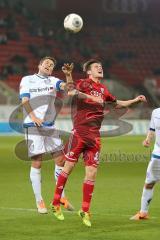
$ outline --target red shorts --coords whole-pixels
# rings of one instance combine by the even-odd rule
[[[77,162],[79,157],[82,152],[85,165],[86,166],[90,166],[97,167],[99,164],[99,157],[101,145],[100,141],[100,137],[99,135],[94,138],[91,139],[83,138],[75,131],[77,130],[73,130],[71,135],[70,136],[69,140],[65,146],[64,150],[64,154],[67,161],[73,162]]]

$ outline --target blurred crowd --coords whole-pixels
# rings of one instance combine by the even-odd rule
[[[116,62],[124,63],[126,67],[130,66],[129,61],[136,60],[139,56],[134,49],[129,50],[119,47],[118,49],[119,39],[121,36],[121,42],[125,41],[123,34],[127,29],[127,33],[128,43],[131,40],[136,42],[143,37],[143,39],[160,37],[160,31],[159,26],[151,24],[148,18],[142,18],[140,14],[135,26],[128,27],[128,21],[124,17],[112,18],[108,17],[104,18],[98,18],[96,28],[94,24],[85,27],[82,32],[75,35],[71,33],[64,31],[62,23],[63,20],[50,13],[45,13],[40,16],[39,13],[34,10],[29,8],[20,0],[15,3],[11,0],[0,0],[0,9],[8,9],[8,14],[4,17],[0,17],[0,45],[7,45],[10,40],[18,42],[22,41],[20,32],[16,30],[16,26],[20,25],[16,17],[18,15],[23,16],[27,23],[24,30],[31,37],[35,37],[44,40],[40,45],[36,41],[28,42],[27,51],[37,60],[46,55],[54,55],[58,61],[57,69],[59,69],[64,62],[73,60],[75,63],[75,70],[78,72],[82,71],[81,64],[85,59],[92,58],[101,58],[106,72],[106,77],[110,77],[108,69]],[[28,67],[28,58],[15,50],[15,56],[12,57],[3,68],[1,72],[1,77],[5,78],[10,74],[27,74],[30,70]],[[111,48],[115,43],[115,48],[113,51]],[[118,36],[117,33],[121,33]]]

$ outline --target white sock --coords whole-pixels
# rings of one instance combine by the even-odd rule
[[[149,205],[152,199],[153,195],[153,188],[151,189],[146,189],[144,186],[142,195],[141,200],[141,210],[139,211],[147,213],[149,208]]]
[[[57,180],[60,174],[63,169],[64,168],[56,165],[55,166],[54,174],[55,178],[57,184]],[[63,198],[64,197],[65,197],[64,189],[61,196]]]
[[[43,199],[41,193],[41,169],[36,169],[38,168],[31,167],[30,174],[30,178],[32,185],[33,191],[35,196],[36,202],[38,202],[42,200]]]

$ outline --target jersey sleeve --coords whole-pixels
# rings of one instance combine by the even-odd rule
[[[60,84],[65,81],[58,79],[60,78],[51,77],[51,82],[53,85],[54,89],[56,89],[58,91],[62,90],[60,88]]]
[[[108,102],[116,102],[116,97],[111,94],[108,90],[109,89],[105,88],[104,93],[105,97],[105,101]]]
[[[153,110],[150,123],[149,128],[150,131],[155,131],[155,127],[154,118],[154,112]]]
[[[23,77],[20,83],[19,96],[20,99],[24,98],[22,97],[26,97],[30,98],[29,86],[29,82],[27,77]]]
[[[76,89],[82,92],[86,92],[85,91],[88,86],[88,83],[87,83],[80,79],[80,80],[75,81],[76,87]]]

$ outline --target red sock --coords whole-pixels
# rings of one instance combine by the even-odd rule
[[[85,182],[84,180],[83,187],[83,196],[82,209],[84,212],[88,212],[89,210],[92,197],[92,195],[94,188],[95,181],[86,180]]]
[[[68,176],[68,174],[63,171],[62,170],[58,178],[58,180],[56,186],[55,192],[54,194],[54,198],[52,202],[52,204],[56,206],[60,205],[60,201],[61,195],[65,186]]]

